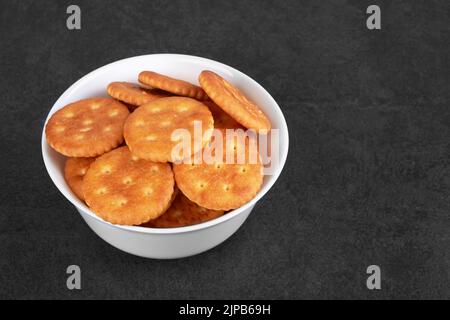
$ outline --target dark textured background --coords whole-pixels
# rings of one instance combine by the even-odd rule
[[[73,1],[10,1],[0,0],[0,57],[1,137],[0,298],[450,298],[450,107],[449,68],[450,10],[448,1],[164,1],[74,1],[82,10],[82,31],[66,30],[66,8]],[[40,141],[43,122],[49,109],[63,91],[76,80],[97,67],[122,58],[144,54],[165,52],[191,54],[214,59],[237,68],[260,82],[274,97],[283,109],[290,129],[291,146],[287,164],[281,178],[239,231],[225,243],[206,253],[187,259],[168,261],[145,260],[118,251],[96,237],[49,179],[41,160]],[[382,31],[370,31],[365,28],[366,7],[373,2],[382,7]],[[66,267],[71,264],[81,265],[83,290],[74,293],[66,289]],[[382,291],[367,291],[365,269],[372,263],[382,267]]]

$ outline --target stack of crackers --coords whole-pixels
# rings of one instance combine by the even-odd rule
[[[122,225],[138,225],[155,228],[175,228],[201,223],[218,217],[249,202],[261,188],[263,177],[261,161],[229,164],[224,160],[211,163],[182,162],[183,158],[176,158],[172,151],[176,144],[172,137],[176,130],[182,129],[194,135],[195,124],[199,124],[203,132],[210,132],[214,129],[223,131],[227,129],[253,129],[259,132],[268,132],[271,128],[270,122],[264,113],[237,88],[217,74],[211,71],[203,71],[199,76],[199,86],[150,71],[143,71],[138,75],[139,84],[123,82],[114,82],[108,85],[107,91],[111,98],[94,97],[69,104],[52,115],[45,128],[47,142],[56,151],[68,157],[65,167],[65,179],[75,195],[85,202],[96,215],[109,222]],[[196,156],[211,144],[215,135],[204,134],[199,141],[192,141],[189,158]],[[248,144],[233,148],[235,155],[248,152]]]

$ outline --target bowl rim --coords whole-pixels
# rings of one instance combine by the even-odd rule
[[[232,219],[248,209],[250,209],[269,191],[278,179],[285,165],[289,148],[289,136],[288,127],[282,110],[272,96],[257,81],[240,71],[232,67],[217,61],[210,59],[191,55],[163,53],[153,54],[140,55],[118,60],[95,69],[82,77],[74,83],[61,94],[48,112],[43,126],[41,142],[42,155],[45,167],[53,183],[66,199],[80,211],[87,214],[94,219],[99,222],[121,230],[146,234],[176,234],[196,231],[209,228]],[[285,143],[286,147],[280,151],[280,156],[278,168],[271,176],[267,184],[261,188],[253,199],[244,205],[236,209],[232,210],[226,214],[212,220],[190,226],[171,228],[152,228],[137,226],[116,225],[102,219],[87,207],[87,210],[79,205],[74,197],[70,193],[63,191],[59,185],[55,181],[54,175],[49,168],[54,166],[47,151],[48,147],[45,135],[45,127],[50,117],[57,110],[53,111],[56,105],[74,90],[83,83],[88,81],[93,77],[114,65],[123,64],[130,60],[143,59],[150,56],[158,56],[162,58],[182,58],[211,64],[215,64],[236,74],[248,81],[253,82],[276,108],[276,112],[280,114],[281,124],[279,130],[283,131],[280,136],[286,136]]]

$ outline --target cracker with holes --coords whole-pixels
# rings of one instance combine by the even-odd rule
[[[200,73],[199,82],[201,86],[212,100],[229,115],[246,128],[255,130],[263,133],[271,129],[271,125],[270,121],[257,105],[251,101],[237,88],[220,76],[214,72],[205,70]]]
[[[229,210],[238,208],[254,198],[257,193],[260,189],[263,181],[263,167],[256,147],[250,143],[250,139],[246,136],[245,139],[228,139],[223,135],[216,136],[216,132],[224,132],[216,129],[212,145],[215,145],[216,139],[222,139],[223,152],[221,158],[215,157],[209,160],[204,159],[201,163],[196,164],[193,160],[191,163],[175,164],[173,168],[176,182],[179,189],[185,195],[192,201],[203,207],[214,210]],[[215,155],[214,148],[210,154]],[[227,153],[228,151],[229,157],[227,162]]]
[[[212,101],[203,101],[204,104],[207,105],[213,116],[214,122],[214,128],[219,129],[239,129],[239,128],[243,129],[242,125],[241,125],[231,117]]]
[[[205,100],[208,98],[205,92],[201,87],[197,86],[185,81],[172,78],[155,72],[149,71],[144,71],[139,74],[138,79],[141,83],[148,86],[166,91],[180,96],[184,96],[192,98],[199,100]]]
[[[199,206],[190,200],[180,192],[175,199],[171,206],[162,216],[143,225],[144,227],[161,228],[173,228],[193,225],[205,222],[219,217],[224,214],[224,210],[211,210]]]
[[[204,104],[194,99],[183,97],[170,97],[156,100],[140,107],[130,115],[125,124],[124,129],[124,134],[125,140],[132,153],[140,158],[158,162],[177,162],[189,157],[193,154],[199,152],[210,140],[211,134],[213,127],[213,119],[210,111]],[[180,152],[173,152],[182,141],[184,137],[188,137],[190,142],[186,148],[181,148]],[[202,134],[194,134],[196,125]]]
[[[123,141],[123,128],[125,121],[129,114],[128,108],[123,104],[113,99],[101,98],[93,98],[75,102],[66,106],[54,113],[48,122],[45,129],[46,139],[50,146],[63,155],[70,157],[94,157],[100,155],[113,149],[120,145]]]
[[[139,159],[131,154],[130,150],[125,146],[109,152],[99,157],[91,165],[84,178],[83,187],[85,200],[89,207],[101,218],[114,224],[125,225],[140,225],[158,217],[166,211],[170,204],[174,190],[174,180],[171,165],[164,163],[155,163],[151,161]]]
[[[84,200],[83,190],[82,185],[84,176],[92,163],[96,158],[68,158],[65,164],[64,173],[65,179],[70,188],[79,199]]]
[[[133,106],[132,110],[134,110],[136,107],[154,100],[170,96],[169,94],[157,89],[147,89],[131,83],[125,82],[113,82],[108,85],[107,90],[108,94],[112,97],[123,102]]]

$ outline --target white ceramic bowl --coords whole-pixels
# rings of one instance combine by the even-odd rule
[[[136,82],[138,73],[144,70],[151,70],[194,83],[198,83],[197,78],[201,71],[207,69],[214,71],[227,79],[244,91],[249,97],[259,105],[270,119],[274,128],[279,129],[280,140],[279,145],[279,162],[272,175],[265,176],[262,188],[254,199],[240,208],[232,211],[219,218],[200,224],[186,227],[167,229],[160,229],[114,225],[101,219],[96,215],[81,201],[75,196],[66,183],[64,177],[64,167],[65,157],[57,153],[47,144],[44,131],[42,135],[42,152],[46,168],[52,180],[59,190],[77,209],[85,221],[97,235],[116,248],[135,255],[148,258],[167,259],[191,256],[213,248],[227,239],[243,224],[257,202],[268,192],[279,176],[285,163],[288,151],[288,131],[284,117],[278,105],[267,91],[254,80],[237,70],[221,63],[200,57],[172,54],[154,54],[129,58],[109,64],[90,73],[79,80],[68,89],[64,93],[56,102],[50,111],[46,123],[52,114],[69,103],[82,99],[94,96],[106,96],[105,88],[111,81],[123,81]]]

